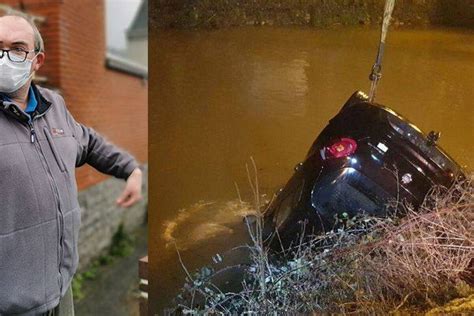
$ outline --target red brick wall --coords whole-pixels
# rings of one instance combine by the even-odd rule
[[[132,153],[142,163],[147,161],[147,132],[148,126],[147,115],[147,85],[142,79],[105,68],[106,41],[105,36],[105,3],[100,0],[5,0],[1,1],[17,8],[22,1],[27,12],[46,17],[46,22],[41,25],[40,29],[45,41],[46,53],[46,62],[38,74],[48,78],[48,84],[61,90],[70,111],[78,121],[95,129],[114,143]],[[77,171],[78,186],[81,190],[108,178],[86,165]]]

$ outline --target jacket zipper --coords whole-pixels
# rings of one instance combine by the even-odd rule
[[[33,121],[45,115],[51,108],[52,107],[48,107],[43,113],[38,114],[32,119],[31,120],[31,115],[27,125],[28,123],[28,125],[30,129],[30,139],[31,143],[34,143],[36,139],[36,133],[33,125]]]
[[[29,120],[28,124],[30,128],[30,139],[31,143],[34,143],[35,142],[36,134],[34,127],[30,118],[30,122]]]
[[[30,133],[30,142],[34,145],[36,150],[38,154],[42,160],[43,167],[48,175],[49,181],[56,199],[59,213],[58,233],[59,233],[58,240],[59,238],[59,248],[58,255],[59,253],[58,264],[58,280],[60,293],[62,293],[63,286],[61,269],[63,254],[64,227],[64,220],[60,201],[60,197],[57,185],[55,181],[51,171],[46,160],[40,144],[36,141],[37,137],[33,122],[37,119],[45,115],[52,107],[50,106],[43,112],[35,115],[33,119],[29,115],[29,119],[26,125],[29,129]],[[19,119],[20,122],[24,124],[25,122]],[[24,112],[22,110],[17,108],[20,112]]]
[[[60,203],[60,198],[58,189],[46,160],[43,162],[46,166],[46,170],[52,187],[55,195],[59,212],[59,253],[58,264],[59,280],[60,293],[62,293],[62,276],[61,269],[63,254],[64,225],[63,215]],[[30,133],[30,140],[34,145],[40,156],[44,159],[44,154],[40,145],[39,142],[35,142],[36,138],[36,133],[33,122],[32,118],[28,122]],[[39,116],[35,116],[35,119],[42,116],[45,112]]]

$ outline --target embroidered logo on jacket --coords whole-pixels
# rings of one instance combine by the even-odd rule
[[[52,135],[55,136],[63,136],[64,134],[64,130],[60,128],[52,128],[51,131]]]

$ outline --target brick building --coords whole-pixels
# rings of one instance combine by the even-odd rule
[[[2,4],[40,18],[39,27],[45,42],[46,60],[36,77],[38,84],[58,90],[64,97],[69,110],[77,121],[93,128],[115,144],[129,151],[143,164],[147,163],[148,122],[147,117],[147,69],[122,58],[117,58],[107,52],[105,33],[105,5],[103,0],[2,0]],[[85,166],[76,170],[81,204],[83,212],[80,246],[81,260],[80,266],[84,266],[108,246],[112,235],[122,221],[126,227],[132,228],[144,221],[147,196],[145,185],[144,202],[130,210],[119,209],[115,204],[115,200],[123,188],[124,182],[101,174],[91,167]]]

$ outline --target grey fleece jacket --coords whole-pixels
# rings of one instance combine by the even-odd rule
[[[69,286],[78,264],[78,251],[77,247],[81,220],[80,208],[77,198],[77,189],[75,177],[75,168],[87,163],[101,172],[125,180],[138,165],[137,161],[129,154],[109,142],[92,129],[76,122],[67,109],[63,98],[53,91],[32,85],[39,103],[32,120],[16,105],[4,100],[0,101],[0,315],[36,315],[55,307]]]

